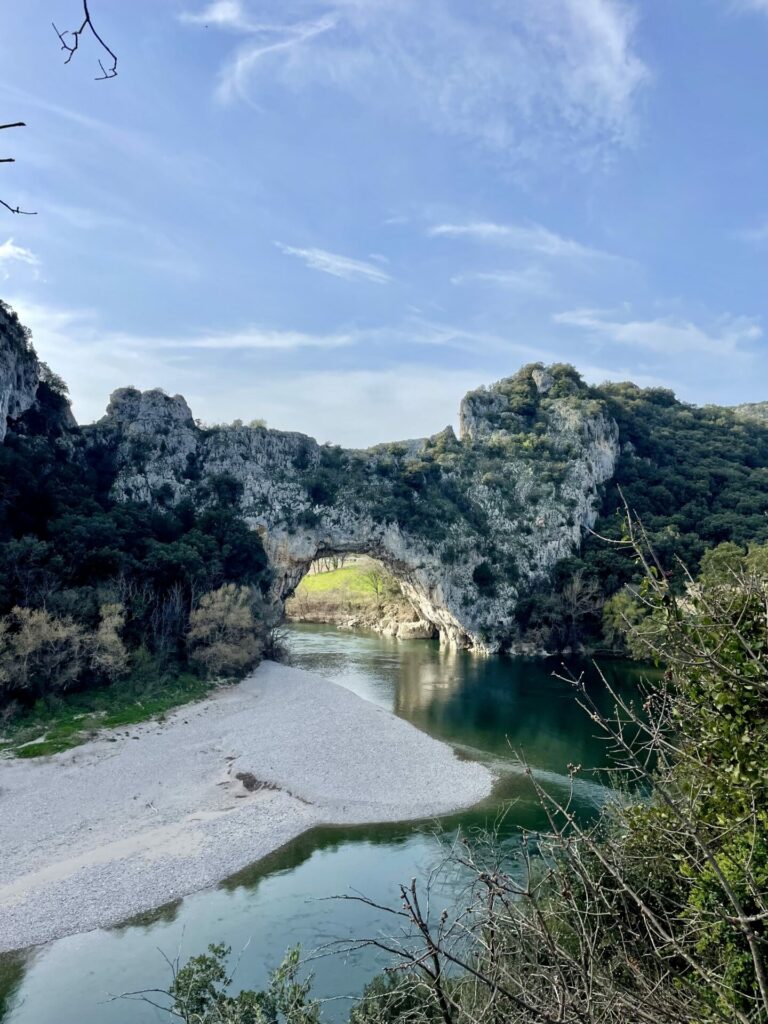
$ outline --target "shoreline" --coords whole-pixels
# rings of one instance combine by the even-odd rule
[[[319,675],[267,661],[248,678],[197,703],[180,707],[165,719],[106,734],[66,752],[36,761],[0,760],[0,953],[31,947],[71,934],[114,925],[224,880],[315,826],[415,820],[445,815],[476,804],[489,795],[495,778],[484,765],[459,759],[451,747],[424,734],[409,723]]]

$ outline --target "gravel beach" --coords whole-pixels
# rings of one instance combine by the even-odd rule
[[[483,765],[458,759],[452,749],[340,686],[312,673],[266,662],[246,680],[199,703],[180,708],[165,720],[107,734],[63,754],[37,761],[2,760],[0,768],[0,951],[22,948],[73,933],[108,926],[215,883],[260,858],[314,825],[403,820],[441,815],[474,804],[490,794],[494,777]]]

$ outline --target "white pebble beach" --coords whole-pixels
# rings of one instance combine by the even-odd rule
[[[324,677],[267,661],[242,683],[221,689],[204,701],[177,709],[165,719],[105,734],[72,750],[40,760],[0,760],[0,951],[24,948],[77,932],[109,926],[221,881],[319,823],[368,823],[437,817],[478,803],[490,794],[494,777],[484,765],[458,758],[451,748]],[[268,786],[249,791],[236,775],[245,773]]]

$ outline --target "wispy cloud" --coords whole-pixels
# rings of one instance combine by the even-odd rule
[[[387,284],[392,280],[391,276],[374,263],[347,257],[317,248],[296,248],[276,242],[276,246],[286,255],[297,257],[303,261],[307,267],[347,280],[366,280],[381,284]]]
[[[752,10],[768,14],[768,0],[733,0],[731,6],[743,10]]]
[[[238,48],[234,55],[222,69],[216,91],[217,98],[224,103],[246,97],[251,79],[257,67],[267,57],[277,55],[286,56],[288,52],[329,31],[336,26],[337,19],[331,15],[286,26],[261,25],[247,30],[253,37],[249,42]]]
[[[40,264],[40,260],[31,250],[15,244],[12,238],[8,238],[4,243],[0,244],[0,272],[5,279],[9,277],[8,265],[14,263],[19,263],[24,264],[33,268],[39,268]]]
[[[451,279],[451,283],[455,285],[477,284],[494,286],[514,292],[533,295],[550,295],[553,290],[553,280],[551,275],[540,267],[532,266],[517,270],[481,271],[473,271],[456,274]]]
[[[432,237],[441,237],[466,238],[480,242],[488,242],[507,246],[514,249],[553,258],[569,260],[617,260],[619,257],[599,249],[587,246],[574,240],[558,234],[539,224],[520,225],[480,221],[461,223],[444,223],[432,226],[427,233]]]
[[[648,350],[668,356],[695,354],[734,355],[743,343],[753,342],[763,337],[763,331],[755,319],[743,316],[726,316],[719,319],[712,329],[706,330],[690,321],[676,318],[661,318],[650,320],[616,320],[606,311],[583,309],[554,314],[554,323],[583,329],[602,340],[622,345]]]
[[[761,247],[768,244],[768,219],[752,227],[740,230],[736,233],[736,237],[741,241]],[[766,9],[768,12],[768,0],[766,0]]]
[[[417,118],[438,132],[470,138],[518,163],[552,150],[591,163],[604,152],[632,140],[635,131],[635,98],[651,76],[635,49],[636,7],[628,0],[519,0],[514,4],[487,5],[488,18],[476,18],[471,7],[434,0],[287,0],[279,7],[287,25],[254,24],[239,0],[218,0],[183,20],[239,31],[248,37],[225,63],[217,89],[220,100],[245,99],[259,74],[294,91],[327,86],[349,92],[359,102],[385,109],[389,116]]]
[[[127,343],[135,347],[155,349],[197,350],[267,350],[292,351],[304,348],[332,349],[354,344],[357,339],[354,333],[313,334],[305,332],[250,327],[239,331],[215,333],[195,336],[167,338],[157,337],[111,335],[117,343]]]
[[[411,319],[394,328],[360,328],[320,334],[258,328],[184,336],[154,336],[113,331],[103,328],[95,311],[52,307],[16,296],[8,300],[32,331],[39,356],[65,376],[71,387],[75,414],[82,423],[102,416],[111,390],[129,384],[142,388],[163,387],[171,393],[183,392],[195,414],[212,423],[263,416],[273,426],[359,447],[390,439],[431,434],[456,418],[459,400],[467,389],[493,377],[493,372],[478,370],[480,354],[496,352],[505,364],[511,352],[530,360],[533,355],[503,339],[445,324]],[[316,369],[304,364],[298,372],[295,360],[282,355],[294,351],[357,345],[397,353],[384,366],[331,368],[323,358]],[[472,352],[465,368],[438,369],[419,346],[441,346]],[[208,387],[213,372],[217,387]]]

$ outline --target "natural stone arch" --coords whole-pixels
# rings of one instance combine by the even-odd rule
[[[444,605],[442,595],[419,570],[395,557],[383,546],[370,543],[360,543],[342,547],[337,544],[331,547],[321,543],[309,561],[303,555],[297,562],[292,552],[273,548],[268,530],[261,528],[259,532],[275,576],[273,595],[283,604],[294,592],[315,561],[335,554],[366,555],[378,562],[396,579],[419,619],[430,626],[442,642],[455,646],[468,648],[476,646],[471,635]],[[291,563],[285,562],[287,555]]]
[[[515,610],[519,597],[546,578],[557,561],[572,554],[597,516],[600,485],[612,476],[618,452],[618,429],[600,400],[594,399],[571,368],[532,366],[490,388],[470,393],[461,404],[461,438],[449,427],[430,438],[355,451],[320,444],[305,435],[245,426],[205,429],[196,424],[183,397],[129,388],[114,392],[104,419],[89,430],[91,443],[112,446],[116,461],[115,497],[138,500],[177,500],[185,496],[204,502],[206,480],[223,475],[238,482],[240,514],[261,536],[274,575],[273,596],[279,602],[292,591],[314,558],[326,551],[360,552],[378,559],[400,579],[425,620],[434,624],[444,642],[492,652],[514,643],[517,636]]]
[[[290,621],[333,624],[348,627],[357,626],[401,639],[434,639],[440,636],[438,627],[424,616],[405,579],[399,575],[396,568],[365,552],[329,551],[323,550],[312,562],[293,593],[283,595],[286,619]],[[313,588],[304,589],[301,584],[307,578],[348,571],[354,574],[351,588],[346,578],[338,576],[332,586],[315,592]]]

